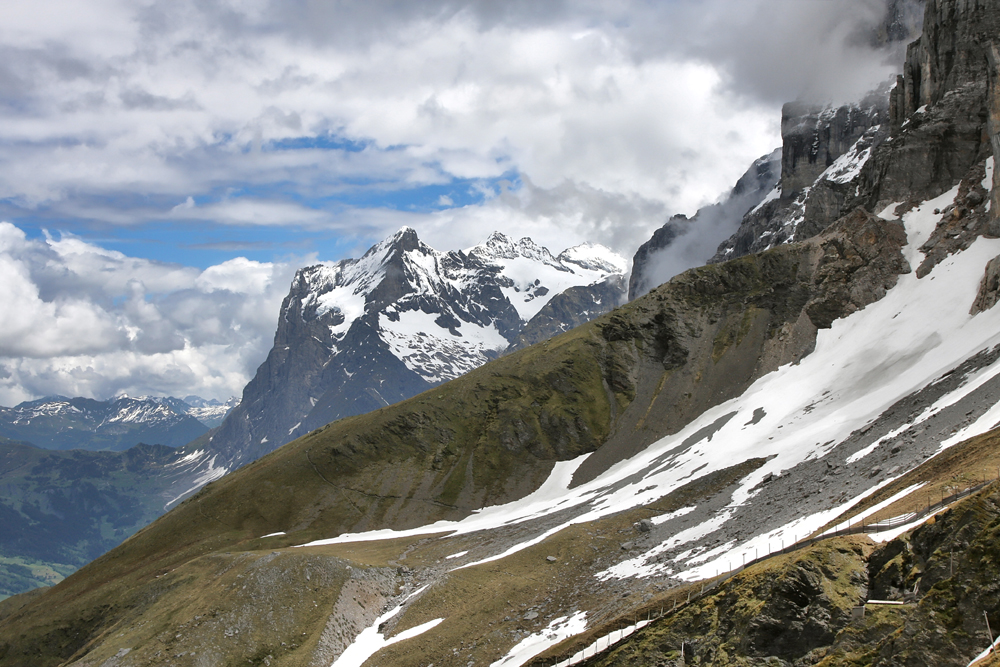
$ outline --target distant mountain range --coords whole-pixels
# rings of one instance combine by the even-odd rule
[[[191,442],[219,424],[239,400],[233,399],[224,404],[214,400],[208,401],[192,395],[183,400],[171,397],[138,397],[120,396],[109,401],[53,396],[22,403],[12,408],[0,407],[0,436],[30,443],[47,449],[62,450],[77,449],[123,451],[141,443],[178,447]]]

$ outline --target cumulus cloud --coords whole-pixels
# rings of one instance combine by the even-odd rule
[[[203,270],[136,259],[71,237],[30,239],[17,226],[0,222],[0,278],[5,286],[4,317],[0,318],[0,404],[10,405],[25,399],[52,394],[77,395],[104,398],[123,392],[134,394],[198,394],[210,399],[238,395],[271,345],[279,307],[298,262],[286,264],[263,263],[237,258]]]
[[[254,0],[136,4],[103,0],[98,24],[71,2],[47,0],[36,14],[15,11],[0,29],[6,111],[0,130],[0,198],[38,215],[119,224],[182,218],[229,224],[345,227],[344,206],[302,206],[302,200],[326,201],[361,187],[387,190],[518,173],[542,189],[556,190],[565,184],[658,201],[673,211],[692,211],[725,190],[750,161],[777,144],[777,104],[818,91],[834,98],[859,92],[892,69],[881,52],[856,37],[882,19],[886,0],[708,0],[704,2],[415,2],[325,3]],[[330,136],[363,145],[363,150],[333,150],[282,142]],[[233,189],[266,188],[266,193],[219,195]],[[186,206],[191,196],[215,206]],[[649,231],[660,221],[639,223]]]
[[[691,213],[729,189],[752,161],[779,145],[779,105],[798,96],[836,101],[856,96],[894,71],[900,52],[876,35],[888,0],[710,0],[456,1],[181,0],[162,2],[44,0],[5,8],[0,38],[0,214],[24,227],[113,232],[149,223],[208,226],[237,231],[214,240],[217,247],[241,247],[238,229],[293,228],[339,238],[338,248],[361,252],[373,241],[407,223],[439,249],[473,245],[494,229],[535,239],[555,250],[586,240],[604,243],[628,255],[673,213]],[[100,396],[116,393],[196,393],[223,398],[237,391],[265,354],[294,262],[269,263],[234,260],[203,270],[117,254],[69,233],[37,241],[8,224],[0,229],[0,272],[15,316],[0,325],[0,402],[53,392]]]

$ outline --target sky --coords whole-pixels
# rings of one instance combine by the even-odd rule
[[[565,1],[341,0],[6,1],[0,9],[0,280],[0,406],[52,394],[106,398],[123,393],[227,398],[240,393],[271,346],[280,305],[297,267],[356,256],[405,224],[439,251],[469,247],[497,230],[514,237],[529,236],[555,252],[584,241],[601,242],[628,257],[670,216],[716,201],[756,159],[780,145],[780,104],[797,98],[837,103],[856,99],[896,71],[898,56],[872,47],[867,35],[885,12],[885,0],[595,0]]]

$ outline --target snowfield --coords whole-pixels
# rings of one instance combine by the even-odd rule
[[[460,521],[438,523],[405,531],[385,530],[339,536],[302,545],[309,546],[443,533],[447,537],[545,519],[572,508],[571,518],[541,525],[534,536],[455,569],[467,568],[502,559],[543,540],[565,528],[651,503],[691,480],[754,458],[769,460],[742,480],[725,507],[698,516],[697,521],[641,553],[628,557],[596,575],[598,581],[665,576],[682,581],[695,581],[724,572],[804,538],[906,472],[905,468],[871,481],[849,498],[826,502],[822,511],[804,511],[791,521],[766,527],[757,533],[734,540],[732,524],[740,508],[762,492],[764,479],[781,479],[799,466],[822,458],[834,465],[864,464],[864,459],[894,439],[892,433],[859,452],[839,453],[838,447],[853,433],[872,423],[896,402],[929,385],[976,354],[1000,344],[1000,308],[973,315],[968,314],[988,261],[1000,254],[1000,240],[979,238],[965,251],[946,258],[921,280],[913,271],[902,276],[884,298],[818,332],[815,350],[797,365],[787,365],[757,380],[743,395],[708,410],[676,434],[659,440],[631,459],[620,462],[590,482],[570,489],[571,476],[586,457],[556,464],[546,484],[523,500],[478,511]],[[902,220],[909,239],[903,253],[914,270],[923,258],[919,248],[930,237],[943,209],[953,202],[957,188],[906,213]],[[915,421],[925,420],[975,391],[1000,374],[1000,360],[977,370],[924,411]],[[493,667],[518,665],[550,645],[548,637],[562,636],[560,628],[582,625],[582,611],[570,621],[560,617],[544,631],[525,640]],[[995,406],[940,444],[941,449],[994,427],[1000,419],[1000,409]],[[689,507],[652,519],[657,526],[677,526],[695,515],[696,507]],[[880,214],[893,220],[893,205]],[[874,511],[853,515],[852,524]]]

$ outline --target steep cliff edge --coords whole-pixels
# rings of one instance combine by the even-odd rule
[[[893,203],[918,201],[939,196],[964,179],[971,182],[993,151],[987,132],[988,43],[1000,33],[1000,19],[993,0],[970,2],[951,0],[930,0],[923,15],[924,33],[908,47],[903,70],[891,90],[877,90],[859,104],[823,110],[798,103],[785,105],[782,121],[782,177],[779,196],[750,212],[734,235],[721,246],[711,261],[717,262],[812,236],[859,205],[876,212]],[[968,237],[1000,231],[978,227]]]
[[[652,237],[638,248],[634,256],[628,287],[628,299],[635,299],[687,269],[703,264],[721,241],[734,232],[747,212],[756,207],[767,197],[772,196],[780,174],[781,150],[776,150],[755,161],[727,195],[720,202],[701,208],[690,218],[683,215],[675,215],[653,233]]]

